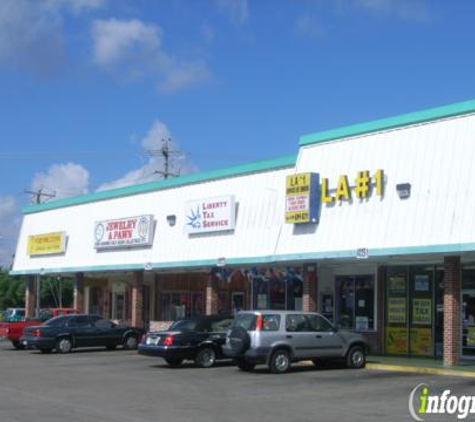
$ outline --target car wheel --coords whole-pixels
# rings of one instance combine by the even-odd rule
[[[269,363],[269,368],[272,373],[277,374],[282,374],[288,372],[291,366],[290,354],[287,350],[283,349],[279,349],[272,353]]]
[[[15,349],[19,350],[23,350],[25,348],[23,344],[19,343],[21,342],[17,340],[13,341],[12,340],[12,344]]]
[[[176,358],[165,358],[165,360],[169,366],[176,367],[180,366],[183,360],[184,359]]]
[[[358,369],[363,368],[365,367],[366,359],[365,351],[364,351],[363,347],[359,346],[353,346],[349,351],[347,355],[347,367],[352,368]]]
[[[62,338],[57,341],[56,345],[56,349],[57,353],[65,354],[66,353],[70,353],[72,350],[72,343],[71,339],[67,338]]]
[[[236,362],[236,364],[240,370],[247,372],[248,372],[252,371],[255,367],[255,364],[247,361],[244,359],[237,359]]]
[[[51,353],[52,349],[46,348],[47,349],[43,348],[39,350],[41,351],[40,352],[43,354],[47,354]]]
[[[195,364],[199,367],[204,368],[208,368],[213,366],[216,360],[216,353],[213,347],[204,347],[200,349],[199,350],[195,358]]]
[[[132,350],[137,349],[138,345],[138,341],[137,337],[133,336],[134,335],[130,335],[125,338],[124,343],[123,345],[125,349]]]

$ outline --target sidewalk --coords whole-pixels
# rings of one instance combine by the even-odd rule
[[[368,356],[366,367],[367,369],[393,371],[426,374],[444,375],[475,378],[475,361],[463,361],[457,366],[448,367],[444,366],[442,360],[438,359],[428,359],[410,358],[398,357],[376,356]]]

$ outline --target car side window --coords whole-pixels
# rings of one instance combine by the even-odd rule
[[[306,332],[310,331],[307,319],[305,315],[297,314],[292,315],[292,314],[286,316],[286,331],[291,332]]]
[[[91,326],[91,322],[88,316],[78,316],[76,319],[76,326],[79,328],[89,327]]]
[[[231,326],[233,322],[233,319],[228,318],[230,319],[225,319],[217,321],[213,321],[211,324],[211,331],[214,332],[226,332]]]
[[[333,327],[332,327],[331,323],[324,318],[318,315],[308,315],[307,317],[308,319],[311,331],[322,332],[328,332],[333,331]]]
[[[266,315],[262,315],[262,331],[278,331],[280,326],[280,315],[276,315],[268,314]]]
[[[110,320],[104,319],[100,319],[96,321],[95,322],[95,327],[100,328],[113,328],[114,326],[114,325]]]
[[[71,318],[67,321],[66,325],[67,327],[72,328],[77,326],[77,318]]]

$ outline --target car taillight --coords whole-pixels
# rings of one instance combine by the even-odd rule
[[[259,315],[259,313],[256,317],[256,330],[258,331],[262,330],[263,326],[263,319],[262,315]]]
[[[32,331],[31,332],[30,334],[35,337],[40,337],[41,335],[41,331],[37,329]]]
[[[173,345],[173,338],[172,336],[168,336],[164,339],[163,344],[165,346],[169,346]]]

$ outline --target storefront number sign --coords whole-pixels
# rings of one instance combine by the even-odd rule
[[[95,223],[94,234],[94,246],[96,250],[107,249],[114,249],[124,247],[136,247],[151,246],[153,242],[153,234],[154,224],[153,215],[142,215],[142,216],[122,218],[120,219],[100,221]]]
[[[395,324],[406,324],[406,298],[388,298],[387,305],[387,322]]]
[[[315,173],[302,173],[288,176],[286,182],[286,214],[285,212],[286,223],[296,224],[301,223],[316,223],[318,220],[319,208],[320,204],[318,192],[319,182],[319,174]]]
[[[431,310],[432,306],[432,299],[413,299],[413,308],[412,323],[418,325],[431,325],[431,320],[432,314]]]
[[[235,226],[235,213],[236,209],[234,195],[225,196],[201,199],[187,202],[185,206],[186,219],[185,228],[185,232],[190,234],[234,230]]]
[[[65,252],[66,248],[66,232],[51,232],[53,233],[48,233],[28,236],[27,251],[29,256],[35,256],[52,255],[61,254]]]

